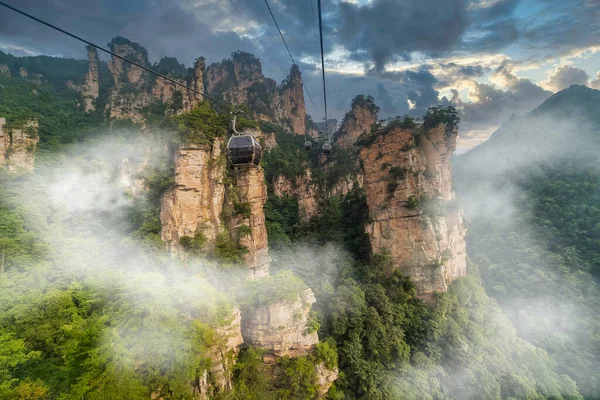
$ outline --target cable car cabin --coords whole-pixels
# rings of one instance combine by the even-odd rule
[[[310,149],[311,151],[312,146],[312,142],[310,140],[306,140],[304,144],[305,150],[309,151]]]
[[[323,154],[328,155],[326,156],[331,155],[332,147],[330,143],[328,142],[327,142],[322,146]]]
[[[232,165],[237,167],[240,166],[258,166],[262,157],[262,149],[260,144],[253,135],[246,134],[236,136],[232,136],[229,140],[227,145],[228,157]]]

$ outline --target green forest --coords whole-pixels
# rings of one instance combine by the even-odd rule
[[[520,166],[513,170],[490,165],[489,171],[471,168],[479,151],[486,160],[491,153],[516,157],[504,132],[515,130],[507,124],[484,146],[456,159],[456,185],[469,217],[468,276],[457,280],[431,304],[417,298],[411,280],[392,270],[389,253],[370,254],[365,228],[369,219],[364,190],[356,188],[343,196],[318,196],[318,215],[303,223],[298,216],[298,198],[274,196],[273,178],[280,174],[294,181],[309,168],[322,193],[341,176],[354,176],[360,168],[352,151],[337,151],[322,169],[317,147],[306,153],[302,138],[275,124],[260,122],[261,131],[274,133],[279,145],[265,154],[263,161],[268,197],[264,210],[272,256],[271,277],[259,282],[244,282],[243,247],[227,237],[218,237],[215,251],[204,253],[200,235],[182,241],[192,258],[186,263],[169,255],[161,242],[159,214],[162,194],[174,185],[171,148],[179,143],[209,146],[215,137],[226,138],[231,115],[217,112],[208,102],[202,102],[189,112],[166,116],[160,107],[147,109],[148,128],[127,122],[108,126],[103,110],[110,82],[102,83],[98,111],[87,115],[78,106],[78,93],[66,89],[63,79],[80,80],[85,71],[80,62],[18,59],[2,53],[13,72],[23,65],[48,77],[41,84],[0,74],[0,115],[10,124],[32,117],[40,121],[40,144],[35,172],[16,176],[0,169],[0,399],[195,399],[198,383],[210,363],[209,349],[222,339],[216,330],[229,323],[234,306],[289,300],[308,287],[315,292],[310,328],[318,332],[320,342],[311,355],[277,358],[274,364],[263,363],[263,350],[244,346],[235,358],[231,391],[213,394],[216,399],[317,399],[316,366],[339,367],[340,375],[326,396],[330,399],[599,399],[600,339],[598,278],[600,273],[600,175],[594,129],[581,129],[577,140],[568,139],[570,151],[557,158],[552,149],[565,149],[560,136],[545,139],[538,158],[507,163]],[[139,157],[150,146],[151,168],[140,176],[148,189],[142,196],[128,196],[118,187],[118,167],[123,158]],[[559,116],[563,106],[587,95],[591,108],[598,106],[598,92],[574,88],[563,102],[552,99],[528,118],[542,120],[547,115]],[[424,119],[443,123],[458,116],[448,111],[431,110]],[[480,212],[478,204],[495,204],[490,198],[501,198],[505,213]],[[163,61],[164,68],[181,70],[179,63],[172,59]],[[581,127],[597,127],[598,121],[591,117]],[[234,204],[234,213],[245,213],[244,204]],[[256,126],[256,121],[242,120],[241,125]],[[581,114],[598,115],[581,107]]]

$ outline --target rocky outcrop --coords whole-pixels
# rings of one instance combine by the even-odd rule
[[[269,275],[269,265],[271,260],[269,255],[267,233],[263,208],[267,199],[266,186],[264,182],[264,174],[262,168],[238,168],[231,172],[234,179],[234,185],[228,189],[228,200],[235,201],[242,212],[237,213],[229,219],[228,224],[232,238],[247,249],[244,259],[245,264],[248,268],[250,278],[255,280]]]
[[[230,322],[224,326],[216,328],[216,333],[215,342],[208,350],[207,356],[211,361],[210,368],[205,370],[200,373],[200,378],[193,384],[195,393],[200,399],[207,399],[217,394],[221,394],[233,390],[233,385],[232,378],[235,361],[235,357],[239,351],[239,347],[243,342],[243,338],[241,332],[241,315],[240,311],[237,307],[233,312]]]
[[[259,59],[249,53],[239,51],[232,54],[232,59],[212,64],[206,69],[206,92],[213,97],[218,97],[228,102],[238,105],[248,102],[249,88],[254,85],[258,85],[265,82],[265,78],[262,72],[262,66]]]
[[[362,174],[344,176],[332,185],[324,190],[316,183],[312,179],[312,174],[310,169],[306,169],[304,175],[295,177],[294,181],[280,175],[275,177],[273,181],[273,192],[275,196],[280,197],[291,196],[296,198],[298,202],[298,217],[301,222],[307,222],[319,213],[319,198],[324,198],[334,196],[344,196],[356,187],[363,188],[363,178]]]
[[[318,211],[317,194],[317,186],[312,181],[312,177],[310,169],[307,169],[304,175],[296,177],[294,182],[283,176],[278,176],[274,179],[273,186],[274,193],[276,197],[295,196],[298,201],[298,215],[301,222],[308,222],[312,217],[316,215]]]
[[[43,76],[42,74],[38,73],[31,73],[25,68],[20,66],[19,71],[19,75],[22,79],[26,79],[38,85],[41,85],[42,81],[41,80]]]
[[[203,100],[203,96],[198,93],[204,93],[205,89],[204,82],[204,74],[206,67],[205,61],[204,57],[200,57],[196,59],[194,64],[192,73],[187,82],[190,88],[194,89],[194,91],[188,91],[187,96],[184,96],[183,103],[185,110],[189,110],[194,107],[197,103]]]
[[[319,397],[321,398],[325,397],[325,396],[339,375],[339,371],[338,367],[334,367],[333,369],[329,369],[323,361],[316,366],[317,382]]]
[[[372,223],[367,228],[373,252],[389,251],[395,268],[399,269],[414,282],[418,295],[426,297],[436,292],[446,292],[450,282],[466,274],[465,229],[462,211],[456,204],[452,186],[450,158],[456,146],[457,132],[441,124],[422,133],[397,127],[376,133],[374,141],[360,152],[364,175],[364,187]]]
[[[182,249],[181,238],[186,237],[192,238],[199,234],[204,238],[209,249],[213,246],[219,232],[220,218],[223,207],[225,188],[223,181],[226,169],[226,160],[223,151],[224,144],[222,139],[217,139],[212,146],[184,146],[178,149],[175,159],[175,187],[163,195],[160,216],[162,227],[161,237],[172,251],[181,253]]]
[[[7,75],[9,78],[11,75],[10,68],[5,64],[0,64],[0,74]]]
[[[7,127],[5,118],[0,118],[0,166],[4,167],[13,172],[32,171],[35,165],[35,152],[39,141],[37,121],[31,120],[18,125],[19,126]]]
[[[303,85],[300,71],[297,65],[293,65],[291,69],[290,74],[286,80],[281,84],[274,98],[275,116],[275,120],[278,121],[296,134],[303,135],[306,133],[306,111],[303,92]]]
[[[358,174],[355,176],[346,176],[339,179],[330,189],[330,195],[344,196],[354,189],[355,187],[362,188],[363,186],[363,174]]]
[[[8,149],[10,146],[10,135],[5,130],[6,119],[4,118],[0,118],[0,163],[1,161],[3,166],[4,165],[6,158],[6,153]]]
[[[261,145],[262,145],[263,150],[267,151],[276,148],[278,145],[275,133],[264,133],[262,137]]]
[[[172,79],[196,91],[188,90],[172,82],[150,74],[142,69],[113,56],[108,64],[114,83],[107,107],[110,111],[110,117],[116,119],[129,119],[139,123],[145,123],[144,109],[154,102],[166,104],[169,112],[176,113],[190,109],[201,100],[204,92],[204,81],[203,77],[205,65],[204,58],[200,57],[196,60],[191,75],[186,76],[185,68],[174,59],[168,60],[184,72],[168,70],[160,72]],[[150,66],[146,49],[140,45],[118,36],[110,44],[111,50],[120,56],[136,62],[141,65]],[[159,64],[152,67],[159,69],[163,65]],[[93,70],[92,61],[90,59],[90,70]]]
[[[342,122],[339,130],[335,138],[336,145],[343,148],[353,148],[358,138],[361,134],[370,132],[371,128],[377,121],[377,114],[378,110],[373,101],[372,97],[357,96],[353,99],[351,111],[346,114]]]
[[[149,82],[150,78],[147,72],[136,66],[128,63],[117,57],[112,56],[108,64],[109,69],[113,78],[114,85],[110,95],[108,107],[110,111],[110,119],[130,119],[139,123],[143,121],[142,109],[150,103],[151,97],[148,91]],[[109,45],[111,51],[120,56],[133,61],[141,65],[148,66],[149,64],[147,51],[143,47],[124,38],[118,37],[113,39]]]
[[[96,48],[90,46],[86,47],[88,54],[88,70],[85,81],[81,90],[83,99],[84,109],[87,112],[95,111],[96,107],[95,102],[99,95],[99,57]]]
[[[308,289],[298,294],[296,299],[290,302],[279,302],[269,305],[259,305],[244,310],[242,317],[242,334],[245,344],[269,350],[270,356],[296,356],[306,354],[318,343],[318,336],[316,331],[308,333],[307,326],[311,305],[316,302],[312,289]]]
[[[289,130],[301,135],[306,134],[306,112],[301,75],[298,67],[293,65],[289,75],[278,87],[274,81],[264,77],[260,60],[251,54],[243,52],[234,52],[231,59],[211,64],[206,70],[206,93],[213,97],[221,98],[228,102],[238,105],[246,104],[253,112],[256,118],[269,121],[275,121]]]

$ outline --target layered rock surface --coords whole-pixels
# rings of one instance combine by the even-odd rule
[[[233,237],[238,240],[240,244],[246,247],[247,252],[244,256],[244,261],[249,270],[250,278],[255,279],[267,276],[269,272],[270,257],[269,255],[267,233],[265,222],[265,217],[263,208],[267,198],[266,187],[264,183],[264,174],[261,168],[256,168],[255,167],[238,169],[232,171],[236,194],[240,203],[248,205],[249,211],[248,215],[239,214],[231,218],[228,224]],[[250,231],[247,234],[241,235],[241,227],[249,227]]]
[[[24,122],[16,127],[7,127],[5,118],[0,118],[0,166],[7,168],[10,172],[32,171],[35,166],[35,152],[39,141],[37,121],[32,120]]]
[[[465,228],[462,211],[456,204],[452,187],[450,158],[456,146],[457,131],[440,124],[421,135],[410,129],[392,128],[387,133],[381,132],[371,145],[361,150],[360,155],[364,169],[364,187],[372,223],[367,228],[373,252],[390,251],[395,268],[399,269],[414,282],[418,295],[427,297],[435,292],[445,292],[453,280],[466,274]]]
[[[291,196],[295,196],[298,201],[298,214],[300,221],[307,222],[318,213],[317,192],[317,186],[312,181],[312,177],[310,169],[307,169],[304,176],[296,177],[295,182],[292,181],[282,176],[277,176],[274,180],[273,185],[274,195],[278,197]]]
[[[218,63],[211,64],[206,70],[206,93],[214,97],[221,98],[236,105],[247,104],[257,118],[269,121],[274,121],[297,134],[304,135],[306,131],[306,112],[301,75],[297,66],[293,65],[289,75],[278,88],[274,81],[264,77],[260,60],[251,54],[242,52],[232,53],[232,58]]]
[[[208,357],[211,361],[210,368],[201,372],[200,377],[194,384],[194,388],[197,396],[201,399],[207,399],[216,394],[220,394],[232,390],[233,386],[233,369],[235,362],[235,357],[239,351],[239,347],[243,342],[243,338],[241,332],[241,315],[240,310],[236,308],[233,312],[230,323],[216,329],[216,342],[212,345],[208,351]]]
[[[191,109],[196,104],[201,101],[204,90],[204,83],[203,76],[205,65],[203,57],[196,59],[191,75],[186,77],[176,76],[175,71],[166,71],[165,75],[199,92],[197,93],[186,89],[162,78],[151,75],[142,69],[113,56],[108,64],[114,83],[107,106],[110,111],[110,119],[130,119],[139,123],[144,123],[144,109],[154,102],[166,104],[175,112]],[[150,66],[147,50],[140,45],[123,38],[115,38],[110,44],[111,50],[117,54],[144,66]],[[91,59],[89,70],[93,70]]]
[[[172,251],[182,252],[181,238],[186,237],[193,237],[200,232],[207,240],[208,247],[214,246],[219,230],[221,213],[223,208],[225,189],[223,182],[226,169],[226,161],[223,152],[223,140],[218,138],[212,146],[200,146],[188,145],[178,149],[175,159],[175,187],[167,192],[163,197],[160,216],[162,227],[161,237]]]
[[[269,350],[273,356],[296,356],[306,354],[319,342],[317,332],[307,332],[307,323],[311,307],[316,301],[312,290],[308,289],[298,294],[296,300],[289,302],[280,302],[269,305],[258,306],[244,310],[242,321],[242,333],[245,344]]]
[[[306,124],[306,112],[301,75],[300,71],[297,65],[293,65],[291,69],[290,74],[286,80],[281,84],[274,96],[275,120],[286,126],[293,132],[297,134],[303,134],[307,131]]]
[[[264,83],[265,78],[262,72],[262,66],[259,59],[248,53],[240,52],[232,53],[232,59],[212,64],[206,69],[206,92],[212,96],[218,96],[226,101],[237,105],[246,103],[248,99],[248,90],[252,85]]]
[[[84,105],[84,109],[86,112],[95,111],[96,107],[95,103],[99,95],[99,57],[96,48],[90,46],[86,47],[88,54],[88,73],[87,71],[85,82],[82,88],[82,94]]]
[[[372,125],[377,122],[377,112],[375,108],[366,101],[358,101],[355,99],[352,104],[352,108],[350,112],[346,114],[338,132],[335,138],[336,145],[342,148],[351,149],[355,145],[358,138],[361,134],[370,132]]]

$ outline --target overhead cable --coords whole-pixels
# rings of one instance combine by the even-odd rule
[[[287,51],[290,58],[293,64],[297,65],[286,42],[281,30],[274,15],[268,2],[268,0],[264,0],[266,5],[273,20],[278,31]],[[316,107],[311,95],[303,81],[302,76],[300,76],[300,77],[303,87],[307,94],[314,108],[316,109]]]
[[[324,55],[323,36],[322,17],[321,0],[317,0],[318,6],[318,16],[319,22],[320,42],[321,56],[322,70],[323,92],[324,101],[325,123],[325,130],[327,138],[329,138],[328,126],[327,99],[326,83],[325,74]]]
[[[119,55],[109,50],[95,44],[78,36],[60,28],[52,24],[34,16],[12,6],[7,4],[0,0],[0,5],[5,7],[22,15],[62,33],[82,42],[97,49],[138,67],[146,71],[162,78],[176,85],[184,88],[218,104],[219,104],[236,109],[236,107],[231,104],[207,95],[184,84],[178,81],[153,70],[132,60]]]

